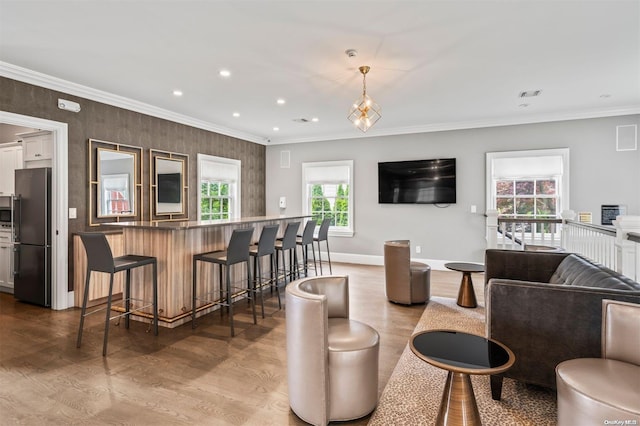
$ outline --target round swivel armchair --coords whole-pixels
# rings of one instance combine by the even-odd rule
[[[286,288],[286,328],[288,387],[290,407],[302,420],[315,425],[325,425],[330,421],[344,421],[363,417],[376,408],[378,395],[378,375],[379,335],[372,327],[349,318],[348,276],[319,276],[292,281]]]
[[[604,299],[602,303],[603,324],[602,329],[602,358],[579,358],[561,362],[556,368],[557,397],[558,405],[558,425],[563,426],[583,424],[636,424],[640,417],[640,353],[638,349],[640,342],[640,304]]]
[[[385,286],[387,299],[393,302],[403,304],[426,303],[430,298],[430,266],[424,263],[416,262],[410,260],[410,245],[408,240],[397,240],[395,241],[385,241],[384,248]]]

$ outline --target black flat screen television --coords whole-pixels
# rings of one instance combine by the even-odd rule
[[[166,173],[157,175],[157,197],[159,203],[180,203],[182,190],[181,173]]]
[[[378,162],[378,169],[379,203],[384,204],[451,204],[456,203],[456,158],[436,159],[388,162]]]

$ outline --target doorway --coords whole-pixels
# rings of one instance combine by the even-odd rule
[[[68,147],[68,124],[29,116],[0,111],[0,123],[52,131],[53,135],[52,186],[52,222],[53,226],[52,237],[52,285],[51,308],[55,310],[62,310],[73,306],[73,292],[68,292]]]

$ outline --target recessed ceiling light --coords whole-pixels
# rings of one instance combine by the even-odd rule
[[[521,107],[525,108],[529,106],[531,104],[525,103],[521,104],[518,106]]]
[[[604,94],[600,95],[600,98],[610,98],[611,96],[611,94]]]
[[[219,75],[222,77],[230,77],[231,73],[229,70],[223,69],[219,71]]]
[[[275,131],[279,131],[279,127],[273,127],[274,132]]]
[[[174,90],[173,93],[174,96],[178,96],[178,97],[183,95],[183,92],[180,90]]]
[[[313,122],[317,122],[320,120],[316,117],[314,117],[310,120]]]
[[[236,112],[235,112],[232,114],[234,118],[235,116],[236,118],[240,116],[240,113]]]
[[[282,105],[284,105],[286,103],[285,99],[281,98],[277,99],[277,104]]]

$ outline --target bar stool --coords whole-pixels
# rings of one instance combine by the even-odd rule
[[[192,310],[192,328],[196,328],[196,304],[197,300],[202,300],[208,303],[215,304],[228,307],[229,311],[231,337],[234,336],[233,310],[232,295],[231,289],[236,287],[231,285],[230,267],[233,265],[246,262],[247,268],[247,292],[248,296],[251,300],[254,325],[256,322],[255,302],[253,299],[252,291],[249,248],[253,234],[254,228],[247,228],[243,229],[235,229],[230,239],[227,250],[220,250],[193,255]],[[213,301],[205,299],[198,299],[197,294],[197,261],[219,264],[219,297],[218,301]],[[225,288],[223,291],[223,266],[226,266],[226,281],[224,284]],[[226,303],[224,299],[223,293],[226,293]],[[202,296],[206,296],[213,293],[210,292]],[[222,307],[220,310],[222,316]]]
[[[320,268],[320,272],[323,276],[322,265],[322,259],[320,247],[320,242],[325,241],[327,249],[327,253],[330,271],[330,275],[332,272],[330,254],[328,240],[328,230],[331,223],[331,218],[326,218],[321,222],[317,236],[314,237],[314,241],[317,242],[318,248],[318,253]]]
[[[314,272],[317,277],[317,267],[316,262],[315,249],[313,244],[314,240],[314,233],[316,225],[316,221],[310,219],[305,225],[302,235],[298,235],[296,239],[296,244],[301,247],[302,254],[303,260],[303,268],[305,277],[308,277],[308,248],[310,244],[312,249]]]
[[[279,253],[282,253],[283,271],[283,279],[286,284],[287,281],[287,274],[289,275],[289,283],[295,278],[297,267],[297,255],[296,251],[297,243],[296,245],[297,232],[301,222],[290,222],[285,229],[283,237],[278,239],[275,244],[276,254],[276,274],[280,274],[279,261]],[[287,272],[285,254],[288,250],[289,256],[289,271]],[[281,308],[281,300],[279,290],[278,295],[279,308]]]
[[[279,290],[277,282],[277,271],[274,275],[274,264],[275,244],[279,225],[265,225],[262,230],[258,243],[253,245],[249,249],[249,253],[253,260],[253,265],[254,277],[252,290],[254,294],[259,291],[261,304],[262,318],[264,318],[264,298],[262,292],[264,284],[263,282],[262,269],[260,258],[269,255],[270,259],[269,266],[269,284],[273,289],[274,284],[279,296]]]
[[[103,356],[106,356],[110,321],[112,319],[125,317],[125,328],[129,329],[129,317],[132,312],[139,312],[148,307],[153,306],[153,313],[154,335],[158,335],[157,273],[157,259],[151,256],[125,255],[114,258],[106,237],[104,233],[79,233],[84,246],[87,257],[87,269],[81,315],[77,340],[77,348],[81,346],[84,318],[105,308],[106,314],[103,347]],[[131,297],[130,279],[131,269],[147,265],[153,265],[153,301],[149,302]],[[102,307],[86,313],[89,290],[91,271],[110,273],[109,290],[106,307]],[[113,290],[114,274],[121,271],[126,271],[126,276],[124,296],[124,313],[110,317],[111,313]],[[131,306],[131,301],[141,302],[146,304],[132,311]]]

